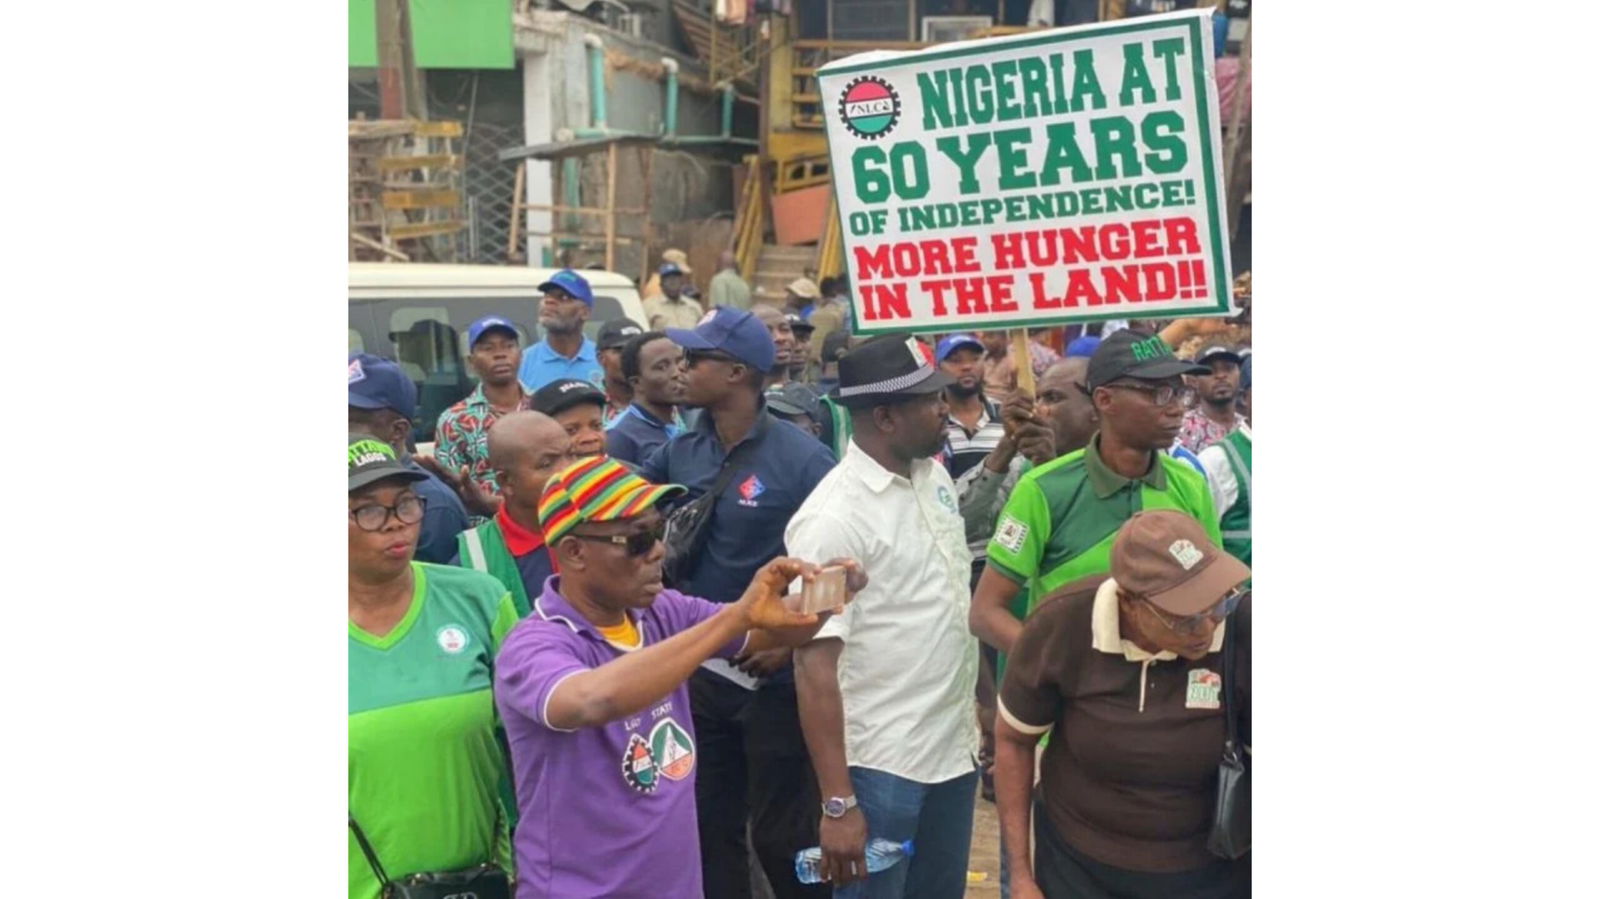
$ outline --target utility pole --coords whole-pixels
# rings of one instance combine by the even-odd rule
[[[380,102],[380,117],[387,120],[410,118],[427,120],[426,97],[422,73],[415,64],[408,0],[375,0],[375,6]]]

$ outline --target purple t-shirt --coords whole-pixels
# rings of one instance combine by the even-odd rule
[[[702,886],[694,785],[697,752],[686,681],[644,711],[601,726],[562,731],[547,724],[548,699],[562,680],[616,659],[626,651],[611,644],[559,594],[559,576],[548,579],[529,616],[511,629],[495,662],[495,696],[509,742],[520,819],[515,836],[518,899],[625,897],[701,896]],[[660,642],[715,615],[726,606],[664,589],[649,608],[631,613],[644,646]],[[744,636],[719,649],[718,657],[732,658],[744,647]]]

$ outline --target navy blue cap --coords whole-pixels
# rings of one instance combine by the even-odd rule
[[[490,315],[479,319],[470,325],[468,331],[468,347],[470,351],[476,344],[486,331],[497,328],[507,331],[513,339],[521,341],[516,327],[510,321],[500,316]]]
[[[658,273],[662,278],[670,275],[684,275],[683,271],[677,264],[670,262],[665,262],[659,268]]]
[[[1067,346],[1065,356],[1067,358],[1082,357],[1087,358],[1092,356],[1101,343],[1101,338],[1093,336],[1082,336],[1071,341]]]
[[[977,349],[980,353],[984,351],[984,346],[974,335],[965,333],[948,335],[938,342],[935,352],[936,362],[941,363],[955,350],[967,347]]]
[[[693,330],[668,328],[664,331],[670,339],[686,350],[712,350],[724,352],[762,372],[771,372],[775,361],[775,345],[765,324],[750,311],[719,306],[701,320],[700,324]]]
[[[571,269],[564,269],[557,272],[547,281],[537,286],[539,290],[547,292],[553,287],[557,287],[592,308],[594,304],[593,292],[587,280]]]
[[[417,387],[396,362],[370,354],[354,354],[349,357],[349,405],[364,410],[391,409],[407,419],[414,419],[416,414]]]

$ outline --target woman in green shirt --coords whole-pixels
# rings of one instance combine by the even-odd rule
[[[517,618],[508,593],[494,578],[472,570],[413,561],[424,505],[413,484],[426,475],[402,467],[389,445],[362,437],[349,443],[348,661],[349,783],[349,894],[352,899],[378,899],[384,886],[362,850],[354,827],[359,826],[389,878],[399,879],[411,874],[458,871],[492,863],[510,871],[506,818],[498,796],[507,769],[496,734],[492,660],[501,640]]]

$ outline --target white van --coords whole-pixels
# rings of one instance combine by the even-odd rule
[[[547,282],[556,269],[509,266],[353,262],[348,265],[349,307],[349,351],[369,353],[397,360],[418,385],[419,405],[414,436],[418,443],[431,442],[439,413],[470,393],[476,384],[467,362],[466,331],[471,322],[490,314],[503,316],[516,325],[525,348],[542,339],[538,328],[539,284]],[[614,272],[585,270],[579,272],[590,283],[596,303],[584,330],[592,340],[605,322],[625,317],[642,326],[646,320],[635,282]]]

